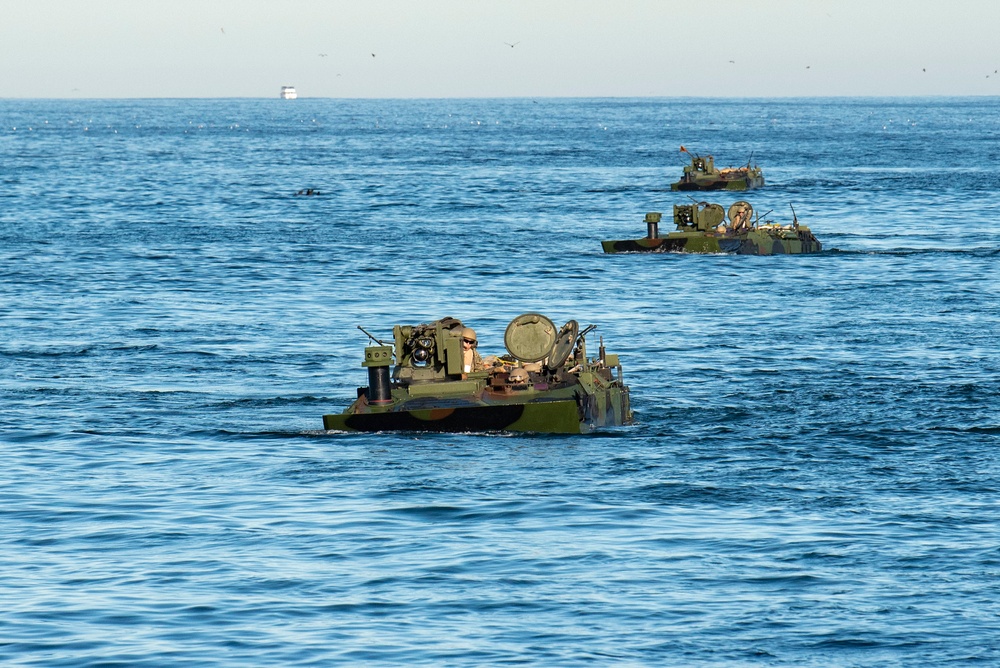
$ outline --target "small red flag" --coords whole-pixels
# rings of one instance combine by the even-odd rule
[[[682,145],[680,147],[680,151],[683,152],[687,153],[688,152],[686,148]]]

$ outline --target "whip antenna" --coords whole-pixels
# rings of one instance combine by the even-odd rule
[[[387,345],[383,341],[378,339],[372,335],[359,325],[356,327],[365,334],[374,342],[380,345]]]

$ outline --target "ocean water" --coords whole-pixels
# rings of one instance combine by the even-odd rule
[[[0,660],[24,666],[479,665],[676,665],[861,666],[1000,665],[1000,109],[996,98],[830,99],[167,100],[81,101],[0,99]],[[343,410],[364,382],[362,326],[380,337],[394,326],[455,316],[477,329],[483,353],[501,353],[506,322],[527,310],[597,326],[609,352],[620,353],[637,424],[578,437],[498,434],[339,434],[322,432],[321,414]],[[643,236],[643,214],[690,200],[668,188],[686,162],[680,144],[725,164],[760,163],[769,185],[752,193],[698,195],[725,205],[743,197],[781,223],[795,213],[825,244],[820,255],[764,257],[601,254],[600,240]]]

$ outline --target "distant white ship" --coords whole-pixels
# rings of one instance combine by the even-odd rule
[[[280,99],[297,99],[297,94],[296,90],[294,86],[281,86]]]

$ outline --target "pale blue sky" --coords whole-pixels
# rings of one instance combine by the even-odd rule
[[[39,0],[0,0],[0,97],[274,97],[282,85],[295,85],[301,97],[801,96],[826,95],[998,95],[1000,89],[1000,0],[839,0],[835,1],[749,0],[433,0]]]

